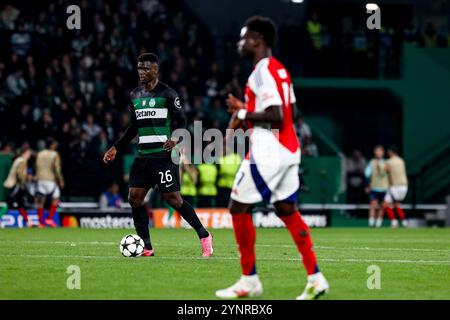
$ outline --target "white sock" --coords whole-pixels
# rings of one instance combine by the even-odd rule
[[[308,275],[307,279],[309,283],[315,282],[322,278],[323,276],[321,272],[317,272],[317,273],[310,275]]]
[[[391,221],[391,225],[395,227],[399,226],[398,225],[398,221],[399,220],[395,219]]]
[[[375,218],[369,218],[369,226],[372,227],[374,226],[375,222]]]
[[[241,278],[243,281],[249,284],[254,284],[252,283],[258,282],[260,281],[258,275],[256,274],[252,275],[242,275]]]
[[[381,227],[382,225],[383,219],[382,218],[378,218],[376,221],[376,227]]]

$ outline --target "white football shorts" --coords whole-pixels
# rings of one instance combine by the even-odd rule
[[[40,180],[38,181],[37,182],[37,187],[36,194],[39,195],[46,196],[50,196],[54,199],[59,199],[60,197],[60,189],[56,182],[52,181]]]
[[[406,186],[391,186],[388,190],[385,196],[385,202],[391,203],[396,202],[400,202],[404,200],[406,196],[408,191],[408,187]]]
[[[279,201],[288,201],[293,202],[297,201],[297,192],[300,186],[299,179],[299,164],[291,164],[276,166],[266,164],[258,165],[247,159],[242,162],[239,170],[236,175],[231,194],[232,199],[241,203],[248,204],[254,204],[263,201],[267,203],[273,203]]]

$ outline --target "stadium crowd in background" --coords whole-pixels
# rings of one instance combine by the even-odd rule
[[[86,194],[93,195],[100,190],[87,190],[83,183],[87,177],[79,177],[80,185],[71,184],[71,176],[100,170],[97,158],[114,139],[121,134],[128,124],[127,103],[127,94],[136,84],[135,59],[141,51],[152,51],[158,54],[161,62],[162,78],[179,92],[190,123],[194,120],[202,120],[204,128],[212,127],[224,129],[228,121],[228,115],[222,105],[223,97],[230,91],[242,97],[242,91],[237,78],[240,71],[239,66],[233,67],[230,73],[224,72],[211,59],[208,36],[193,18],[177,8],[167,8],[158,1],[144,1],[140,3],[112,1],[97,1],[93,3],[81,1],[82,12],[92,12],[93,20],[85,19],[81,31],[69,31],[57,26],[65,26],[65,12],[57,12],[55,2],[42,9],[40,13],[27,16],[26,8],[16,8],[8,4],[2,8],[0,28],[7,32],[9,46],[3,59],[6,63],[0,66],[0,81],[3,98],[2,109],[8,116],[2,118],[2,126],[6,135],[1,137],[2,145],[9,144],[15,148],[28,141],[34,149],[40,149],[45,138],[50,136],[58,137],[64,168],[68,177],[68,193],[81,187]],[[145,28],[146,21],[152,20],[152,29]]]
[[[9,4],[2,8],[0,28],[5,32],[9,44],[2,60],[7,64],[0,66],[0,86],[5,100],[0,103],[7,116],[2,118],[1,126],[7,130],[0,140],[3,148],[17,148],[27,141],[36,150],[43,148],[45,137],[58,137],[64,172],[67,177],[66,196],[81,194],[95,197],[102,191],[94,184],[85,183],[94,171],[98,174],[103,188],[111,182],[97,160],[114,139],[122,134],[128,124],[127,103],[127,94],[136,84],[136,73],[134,69],[138,53],[148,51],[157,52],[161,65],[161,78],[168,83],[180,94],[191,131],[193,121],[202,121],[203,129],[212,128],[225,129],[229,119],[223,103],[228,92],[242,98],[243,73],[242,68],[238,63],[226,69],[213,60],[211,41],[205,28],[189,14],[176,7],[166,7],[160,1],[152,0],[139,3],[112,1],[81,2],[82,11],[92,13],[93,19],[84,19],[82,31],[69,31],[57,26],[65,26],[65,12],[58,12],[54,3],[42,8],[41,13],[28,16],[25,8],[16,8]],[[152,21],[152,29],[145,28],[145,21]]]
[[[242,98],[247,66],[235,62],[230,65],[224,65],[215,59],[215,48],[209,32],[205,26],[191,14],[175,3],[156,0],[130,1],[81,0],[80,5],[85,17],[81,31],[67,30],[65,26],[66,12],[58,10],[65,2],[61,0],[48,4],[23,5],[11,3],[0,6],[0,36],[3,44],[0,67],[0,112],[6,115],[0,119],[0,125],[3,129],[0,138],[0,150],[14,153],[26,142],[35,150],[43,149],[46,137],[56,137],[59,143],[64,175],[66,180],[65,196],[84,196],[97,197],[111,182],[109,176],[114,175],[120,186],[124,187],[121,159],[108,172],[100,164],[100,156],[115,139],[122,134],[128,124],[127,105],[127,93],[137,85],[136,60],[140,52],[149,51],[157,53],[161,63],[161,78],[179,93],[188,117],[188,128],[192,130],[193,121],[200,120],[204,129],[211,128],[225,129],[229,118],[224,105],[225,96],[229,93]],[[433,29],[432,25],[420,29],[412,25],[403,32],[403,40],[427,46],[448,46],[447,36]],[[306,23],[312,50],[326,50],[330,31],[319,15],[312,14]],[[300,118],[297,130],[306,156],[319,156],[319,150],[311,138],[311,129]],[[295,70],[286,37],[289,33],[286,24],[280,26],[280,50],[289,69]],[[361,41],[353,40],[351,47],[356,51]],[[86,183],[95,174],[98,184]],[[149,20],[152,24],[152,28],[145,27]],[[128,153],[135,151],[129,147]]]

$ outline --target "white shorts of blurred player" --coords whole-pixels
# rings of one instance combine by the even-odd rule
[[[50,196],[54,199],[59,199],[61,194],[60,195],[60,191],[59,187],[56,182],[52,181],[40,180],[37,183],[36,195],[39,196],[46,196],[44,197]]]
[[[404,200],[406,196],[408,191],[408,187],[406,186],[391,186],[386,194],[385,198],[385,202],[390,203],[396,202],[400,202]]]
[[[268,162],[260,164],[255,163],[252,159],[247,159],[242,162],[239,170],[236,175],[231,194],[231,199],[244,204],[254,204],[263,201],[267,203],[273,203],[279,201],[297,202],[297,193],[300,186],[299,179],[299,164],[295,163],[274,165]]]

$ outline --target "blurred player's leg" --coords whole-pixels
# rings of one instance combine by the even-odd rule
[[[406,215],[404,211],[401,207],[401,203],[400,202],[396,202],[395,205],[395,210],[401,222],[404,227],[407,227],[407,224]]]
[[[263,292],[263,287],[256,272],[255,251],[255,230],[249,205],[243,204],[236,201],[232,200],[230,207],[230,213],[232,214],[233,228],[240,255],[240,262],[242,270],[242,276],[237,282],[228,288],[216,291],[216,296],[220,298],[226,299],[246,297],[255,297],[260,296]]]
[[[302,257],[303,263],[308,275],[307,280],[307,285],[304,291],[297,299],[300,300],[309,300],[316,299],[330,289],[327,281],[320,271],[317,262],[309,229],[308,227],[302,218],[300,213],[297,209],[295,203],[287,202],[276,202],[275,205],[277,212],[277,214],[285,224],[291,235]]]
[[[390,205],[391,204],[387,204],[385,207],[385,211],[388,217],[391,222],[391,226],[394,227],[396,227],[398,224],[397,220],[396,220],[394,211],[393,210]]]
[[[391,208],[395,207],[393,205],[393,201],[392,188],[390,188],[386,194],[385,199],[384,205],[385,211],[389,218],[391,222],[391,227],[394,228],[398,227],[398,221],[396,218],[394,210]]]
[[[235,237],[239,248],[240,254],[240,261],[242,269],[242,275],[248,276],[256,274],[255,251],[254,247],[255,243],[256,236],[251,213],[240,213],[238,214],[233,214],[232,219],[234,230]]]
[[[47,219],[45,220],[45,224],[51,227],[55,227],[57,226],[53,219],[56,212],[58,208],[59,198],[60,194],[59,189],[56,185],[56,188],[52,194],[53,197],[51,202]]]
[[[36,197],[36,201],[37,211],[39,223],[38,227],[41,228],[45,228],[44,215],[44,208],[45,198],[43,195],[39,194]]]
[[[53,218],[57,210],[58,206],[58,204],[59,200],[57,199],[51,203],[49,210],[48,218],[46,221],[46,223],[52,226],[56,225],[55,224],[53,220]]]
[[[378,205],[378,204],[377,200],[373,199],[372,199],[370,203],[369,216],[369,227],[374,227],[375,225],[375,221],[376,209]]]
[[[208,232],[200,221],[195,211],[191,205],[185,200],[181,196],[180,191],[171,192],[163,193],[163,197],[166,202],[177,211],[190,226],[196,231],[198,236],[200,240],[202,251],[202,256],[207,257],[211,256],[213,252],[212,241],[212,235]]]
[[[23,219],[26,226],[28,226],[28,216],[26,211],[24,207],[20,207],[18,210]]]
[[[275,204],[279,218],[283,221],[290,233],[294,241],[297,246],[299,252],[302,256],[304,265],[308,275],[311,275],[320,271],[318,267],[315,254],[312,248],[313,246],[311,238],[309,229],[308,227],[302,218],[299,211],[297,211],[293,208],[293,204],[283,203],[277,203]]]
[[[22,217],[25,224],[25,226],[29,226],[28,223],[28,216],[25,207],[25,199],[26,193],[25,195],[25,190],[20,188],[21,187],[17,187],[17,188],[14,195],[12,195],[16,200],[18,205],[18,209],[19,213]]]
[[[145,197],[149,189],[143,188],[135,188],[131,187],[129,191],[129,202],[132,209],[133,219],[135,227],[137,233],[143,240],[145,246],[143,256],[153,256],[154,252],[151,244],[149,228],[149,218],[147,208],[144,202]]]
[[[376,227],[379,228],[382,226],[384,213],[384,203],[381,205],[380,205],[377,211]]]

